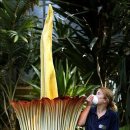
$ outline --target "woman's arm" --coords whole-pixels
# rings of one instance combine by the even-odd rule
[[[87,118],[92,104],[93,96],[94,95],[90,95],[87,99],[87,104],[86,108],[82,111],[79,117],[77,124],[79,126],[84,126]]]
[[[90,110],[91,106],[87,106],[81,113],[77,123],[78,126],[84,126],[88,115]]]

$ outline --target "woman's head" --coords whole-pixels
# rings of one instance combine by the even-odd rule
[[[99,104],[104,104],[109,108],[110,108],[115,111],[117,110],[117,108],[113,100],[114,96],[112,91],[109,89],[105,87],[100,87],[97,91],[97,93],[96,94],[99,100]]]

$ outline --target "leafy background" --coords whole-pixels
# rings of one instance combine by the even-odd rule
[[[57,79],[59,94],[61,96],[67,95],[71,96],[82,95],[88,95],[98,87],[96,86],[103,85],[109,87],[115,92],[115,100],[117,103],[119,109],[120,125],[123,129],[130,129],[126,125],[130,123],[130,105],[128,101],[130,97],[130,69],[129,65],[130,61],[130,35],[129,31],[130,27],[129,21],[130,12],[129,8],[130,4],[128,0],[97,0],[84,0],[80,1],[76,0],[53,0],[49,1],[29,0],[15,0],[11,1],[3,0],[0,3],[0,69],[0,129],[18,130],[19,126],[13,110],[10,106],[10,100],[18,100],[23,99],[30,100],[39,98],[40,93],[40,73],[39,42],[48,4],[51,3],[55,12],[53,36],[53,56]],[[43,18],[33,15],[36,7],[39,9],[43,10]]]

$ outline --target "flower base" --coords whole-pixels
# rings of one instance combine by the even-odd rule
[[[79,115],[82,109],[82,104],[84,103],[85,99],[85,97],[72,97],[74,98],[68,97],[63,97],[61,98],[59,97],[52,100],[51,100],[48,98],[43,98],[39,100],[25,101],[17,101],[19,102],[12,101],[11,103],[16,113],[16,115],[18,119],[20,127],[21,130],[75,130],[75,129]]]

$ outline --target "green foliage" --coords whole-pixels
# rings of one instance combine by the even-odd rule
[[[125,126],[120,128],[119,130],[129,130],[130,128],[130,126],[128,125]]]
[[[55,65],[56,76],[58,89],[59,96],[72,96],[70,97],[79,96],[83,96],[87,95],[88,96],[92,91],[98,87],[98,85],[95,85],[89,84],[89,80],[91,79],[93,73],[89,73],[87,74],[83,77],[80,72],[81,71],[78,71],[77,67],[70,64],[69,65],[67,58],[65,63],[64,63],[60,61],[56,60]],[[27,99],[29,97],[33,99],[36,98],[38,98],[40,94],[40,71],[39,67],[32,66],[33,71],[32,75],[33,75],[31,80],[29,81],[24,81],[27,83],[33,88],[33,91],[29,94],[32,95],[34,96],[25,96],[23,97]]]
[[[17,86],[20,82],[21,77],[26,68],[26,66],[30,63],[31,59],[32,46],[31,45],[32,34],[34,33],[34,27],[37,27],[36,22],[38,21],[37,17],[36,17],[29,15],[29,10],[36,4],[37,0],[30,1],[28,0],[16,0],[10,1],[6,0],[2,0],[0,3],[0,40],[0,90],[0,95],[2,95],[0,98],[2,106],[2,110],[0,114],[1,125],[5,126],[9,129],[14,129],[15,125],[16,125],[14,112],[10,106],[10,100],[13,100],[15,97],[15,93]],[[6,124],[5,122],[6,119]]]
[[[30,100],[40,98],[40,70],[38,66],[36,66],[36,67],[32,65],[32,69],[30,69],[34,72],[31,72],[32,77],[29,81],[25,79],[23,79],[24,82],[28,84],[32,87],[32,90],[29,95],[25,95],[21,96],[21,99],[25,99]]]
[[[84,31],[84,30],[81,29],[80,26],[76,25],[73,26],[75,27],[70,26],[74,23],[73,22],[65,23],[64,21],[60,21],[62,20],[56,18],[54,24],[53,42],[54,57],[58,57],[59,59],[64,60],[67,58],[74,66],[77,66],[81,73],[85,75],[87,73],[91,73],[93,70],[95,76],[96,75],[96,71],[92,69],[95,67],[96,69],[95,59],[93,56],[93,54],[88,45],[89,40],[86,35]],[[91,45],[94,45],[96,42],[96,38],[95,38],[91,40]],[[95,84],[97,83],[99,78],[97,78],[97,80]],[[60,28],[62,29],[59,29]],[[93,78],[93,75],[92,76]]]
[[[81,96],[90,94],[92,91],[92,90],[96,88],[96,85],[93,85],[89,84],[89,80],[91,79],[93,73],[89,73],[83,76],[81,74],[78,70],[77,67],[73,66],[71,63],[71,66],[68,62],[68,60],[66,60],[65,65],[61,62],[63,61],[56,62],[55,65],[57,81],[59,96],[66,96],[66,95],[74,97],[72,96]]]

